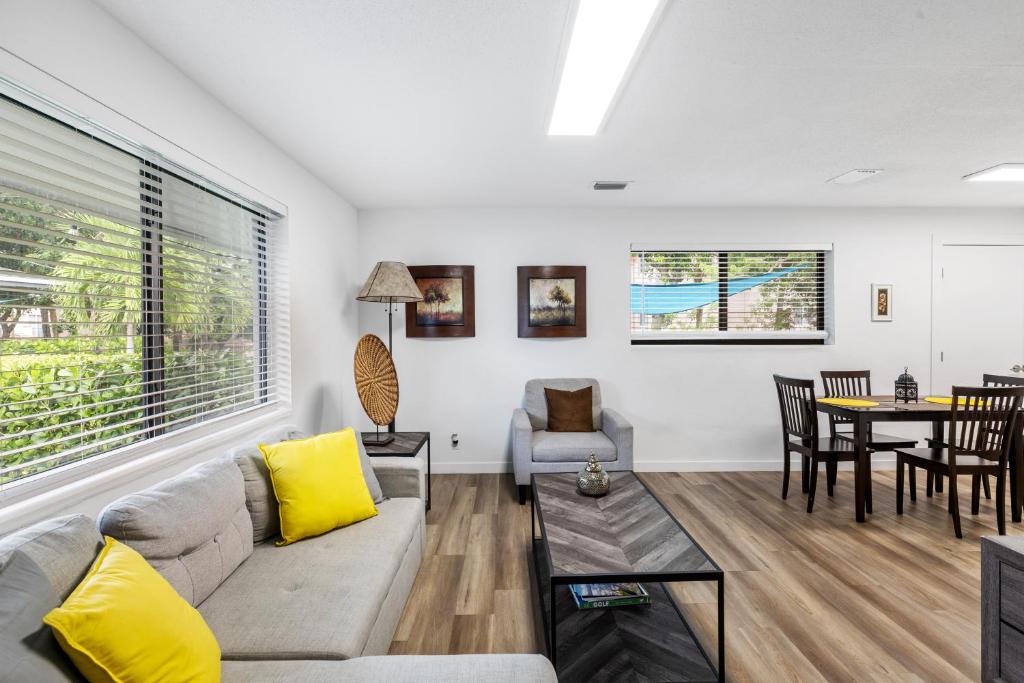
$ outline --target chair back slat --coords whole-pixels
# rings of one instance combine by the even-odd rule
[[[986,387],[1020,387],[1024,386],[1024,377],[1016,376],[1006,376],[990,374],[983,374],[983,385]]]
[[[827,398],[865,396],[871,395],[871,370],[857,370],[855,371],[821,371],[822,382],[825,390],[825,395]],[[829,424],[831,435],[836,436],[835,424],[845,424],[852,423],[851,419],[839,416],[829,415]]]
[[[808,380],[784,377],[779,375],[773,375],[779,401],[783,432],[785,437],[794,436],[805,442],[809,442],[818,438],[817,418],[813,380]]]
[[[950,466],[955,467],[956,456],[975,456],[1005,464],[1012,432],[1020,418],[1021,403],[1024,398],[1024,384],[1016,386],[953,387],[949,433],[950,437]]]

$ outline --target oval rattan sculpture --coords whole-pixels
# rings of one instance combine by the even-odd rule
[[[354,359],[354,373],[357,391],[362,405],[366,413],[375,424],[382,426],[389,424],[395,418],[399,396],[399,387],[395,367],[390,353],[382,340],[374,335],[364,335],[357,344]]]

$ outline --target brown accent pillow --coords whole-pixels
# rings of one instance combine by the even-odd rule
[[[548,388],[544,388],[548,411],[548,425],[547,430],[553,432],[594,432],[592,387],[588,387],[575,391],[567,391]]]

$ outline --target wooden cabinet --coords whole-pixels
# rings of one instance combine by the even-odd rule
[[[1024,537],[1005,537],[983,537],[982,542],[982,584],[981,588],[982,640],[982,680],[987,681],[1001,681],[1007,683],[1024,683]]]

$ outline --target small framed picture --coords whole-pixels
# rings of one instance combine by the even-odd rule
[[[474,288],[475,270],[473,266],[446,265],[410,266],[409,270],[423,297],[423,301],[406,304],[406,336],[412,338],[432,338],[475,337],[475,303]]]
[[[518,321],[519,337],[586,337],[586,266],[519,266],[518,271]]]
[[[893,286],[890,284],[872,284],[871,289],[872,321],[877,322],[891,322],[893,319],[892,314],[893,298]]]

